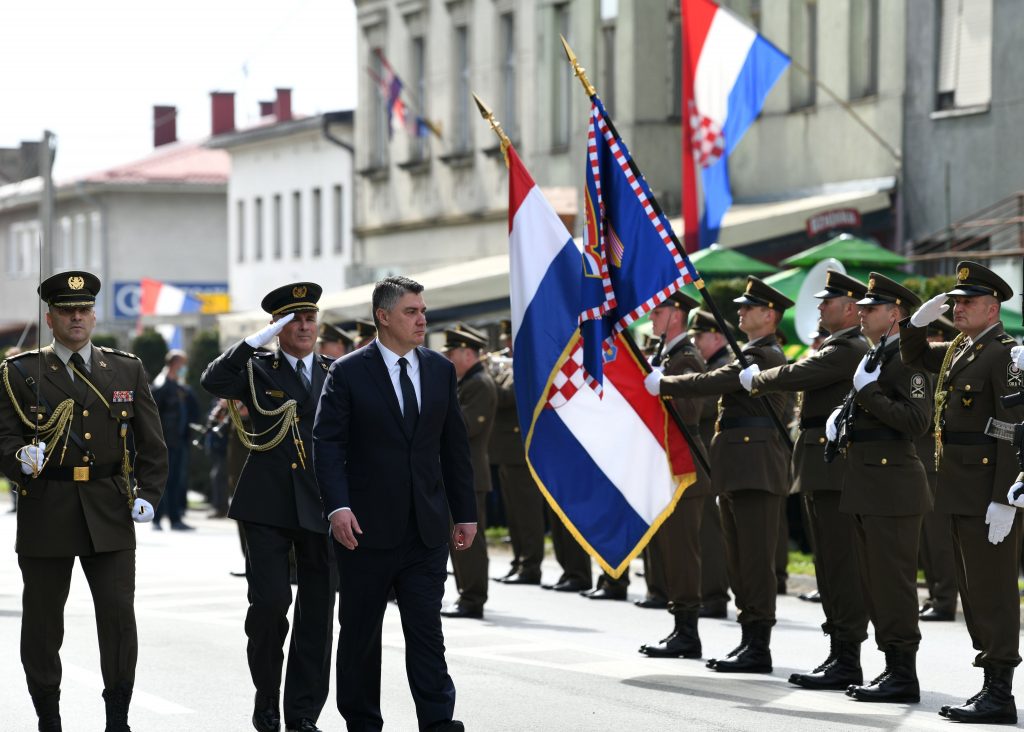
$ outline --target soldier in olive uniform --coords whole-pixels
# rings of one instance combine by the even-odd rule
[[[917,703],[920,695],[915,658],[920,641],[916,576],[922,516],[932,508],[927,479],[913,441],[926,431],[932,415],[926,374],[903,364],[899,350],[899,322],[921,300],[903,286],[879,274],[871,273],[865,297],[859,301],[862,331],[876,345],[888,332],[877,366],[868,372],[866,355],[852,377],[855,396],[850,417],[837,426],[838,407],[828,420],[829,439],[836,438],[840,429],[848,440],[846,466],[840,510],[854,517],[856,548],[860,569],[861,585],[878,648],[885,654],[885,670],[869,684],[850,686],[846,695],[863,702]]]
[[[0,401],[0,468],[18,492],[16,550],[24,582],[20,654],[41,730],[52,732],[61,730],[59,707],[64,614],[75,558],[79,559],[92,593],[97,626],[108,732],[126,732],[139,646],[134,610],[136,534],[133,522],[151,521],[165,485],[169,466],[158,414],[142,363],[133,355],[90,344],[96,321],[94,305],[101,281],[87,271],[56,274],[41,282],[38,295],[50,306],[45,319],[55,338],[52,345],[7,359],[0,368],[5,389]],[[129,443],[134,442],[134,467],[129,466]]]
[[[673,630],[664,639],[641,646],[640,652],[653,657],[673,657],[700,658],[702,651],[698,630],[698,617],[701,601],[701,574],[700,527],[704,513],[704,503],[709,497],[713,501],[710,478],[695,457],[696,481],[688,487],[672,513],[664,521],[648,545],[647,584],[667,600],[668,610],[674,621]],[[655,335],[663,338],[663,349],[655,358],[655,366],[664,366],[665,376],[703,373],[706,369],[706,363],[686,333],[686,313],[698,306],[697,302],[681,292],[676,292],[652,311],[651,318]],[[699,437],[699,420],[703,399],[673,399],[671,404],[691,437],[691,445],[704,453]]]
[[[850,515],[839,511],[841,491],[846,468],[844,456],[838,454],[833,462],[826,463],[824,457],[826,443],[825,424],[829,415],[850,391],[852,375],[867,350],[867,343],[860,331],[857,301],[866,295],[866,285],[837,271],[827,270],[825,289],[817,293],[821,323],[831,334],[813,355],[798,362],[763,371],[755,364],[741,372],[740,379],[753,396],[782,391],[801,391],[800,432],[795,441],[792,464],[793,486],[802,496],[813,536],[815,573],[825,617],[822,630],[830,639],[830,652],[826,660],[810,673],[790,675],[789,682],[806,688],[844,690],[850,685],[863,683],[859,647],[866,638],[867,613],[859,585],[859,571],[855,554],[849,550],[855,544],[855,521]]]
[[[955,721],[1012,724],[1018,719],[1011,687],[1015,667],[1020,663],[1019,644],[1020,627],[1017,582],[1021,540],[1021,522],[1014,507],[1007,505],[1006,487],[1013,483],[1019,469],[1012,444],[988,437],[984,432],[989,417],[1011,423],[1024,420],[1024,407],[1005,408],[999,398],[1022,388],[1021,372],[1011,357],[1012,338],[1006,334],[1000,321],[1000,303],[1011,298],[1013,290],[1002,278],[980,264],[966,260],[957,265],[956,288],[927,302],[905,324],[900,346],[905,362],[938,374],[935,392],[936,412],[936,449],[938,465],[937,509],[950,515],[959,590],[965,619],[977,655],[973,664],[984,669],[983,689],[960,706],[943,706],[939,714]],[[960,334],[952,343],[927,343],[925,327],[947,309],[946,298],[954,298],[953,321]]]
[[[480,360],[480,351],[487,346],[486,336],[464,324],[460,323],[446,330],[445,354],[455,367],[459,404],[467,427],[477,508],[477,529],[480,536],[468,549],[460,551],[452,550],[451,554],[459,596],[455,602],[440,611],[446,617],[481,619],[488,594],[488,559],[485,537],[486,525],[486,498],[492,487],[488,449],[497,406],[497,391],[494,381]]]
[[[218,396],[245,404],[253,430],[238,435],[249,450],[228,514],[244,525],[249,605],[245,623],[249,669],[256,691],[252,721],[257,731],[272,732],[279,729],[281,675],[292,595],[289,580],[289,553],[294,549],[297,571],[297,591],[284,687],[284,713],[287,729],[314,732],[329,691],[334,595],[331,584],[328,529],[312,464],[312,427],[319,396],[332,360],[315,353],[320,285],[304,281],[279,287],[265,296],[260,306],[272,317],[269,325],[229,348],[208,366],[200,381],[205,389]],[[277,336],[281,348],[275,352],[260,350]],[[237,409],[232,416],[237,428],[242,418]]]
[[[726,618],[729,596],[729,582],[724,542],[719,511],[715,500],[705,500],[704,505],[704,515],[701,523],[700,538],[702,565],[702,600],[699,616],[709,618]],[[713,315],[705,311],[698,310],[691,313],[689,321],[689,334],[705,361],[707,370],[715,370],[732,362],[734,356],[725,334],[721,332]],[[699,426],[701,439],[706,450],[710,448],[718,416],[718,400],[709,398],[703,400]],[[726,325],[731,331],[732,327],[727,321]]]
[[[762,400],[751,398],[739,381],[740,364],[738,360],[711,372],[664,377],[656,370],[644,381],[650,393],[670,397],[721,396],[718,430],[711,443],[712,486],[719,499],[728,560],[742,629],[741,644],[724,659],[708,661],[708,667],[719,672],[771,673],[772,667],[770,648],[771,627],[775,624],[776,586],[774,562],[781,502],[789,491],[789,451],[767,410],[781,416],[786,395],[773,394]],[[750,340],[742,353],[764,370],[787,363],[775,335],[783,311],[794,303],[756,277],[749,276],[745,293],[733,301],[739,303],[740,327]]]
[[[338,324],[322,322],[319,327],[319,335],[317,343],[318,351],[321,355],[333,359],[339,358],[354,350],[357,335],[344,329]]]

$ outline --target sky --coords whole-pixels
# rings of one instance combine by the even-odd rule
[[[258,100],[273,100],[276,87],[292,88],[292,110],[299,115],[356,107],[356,21],[353,0],[178,0],[155,2],[148,0],[13,0],[0,4],[0,147],[16,147],[24,140],[39,140],[46,128],[58,135],[54,174],[58,181],[143,158],[152,148],[153,105],[176,105],[178,140],[198,140],[210,134],[210,91],[235,91],[236,126],[243,127],[258,120]]]

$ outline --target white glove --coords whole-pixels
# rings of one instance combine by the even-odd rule
[[[837,420],[842,409],[841,406],[834,409],[827,419],[825,427],[826,431],[826,436],[829,442],[836,442],[838,435],[838,429]]]
[[[752,388],[752,384],[754,377],[760,373],[760,367],[756,364],[752,364],[739,372],[739,379],[742,386],[749,392]]]
[[[660,396],[660,383],[663,377],[663,369],[659,367],[656,367],[644,378],[644,385],[649,394],[653,396]]]
[[[942,293],[930,299],[923,304],[918,309],[911,317],[910,321],[913,326],[918,327],[926,326],[938,318],[950,308],[947,303],[948,295]]]
[[[144,499],[140,498],[136,498],[133,503],[132,512],[132,518],[137,523],[144,523],[152,521],[154,517],[154,509],[151,503]]]
[[[869,384],[878,380],[881,370],[880,365],[876,365],[875,369],[870,373],[866,371],[867,355],[865,355],[860,362],[853,377],[853,383],[854,389],[858,392]]]
[[[1015,346],[1011,348],[1011,358],[1015,366],[1019,369],[1024,369],[1024,346]]]
[[[1018,481],[1012,485],[1007,495],[1007,499],[1010,504],[1019,508],[1024,508],[1024,482]]]
[[[997,544],[1004,540],[1011,530],[1017,512],[1015,507],[991,502],[988,507],[985,520],[989,527],[988,539],[990,543]]]
[[[259,348],[267,344],[273,340],[289,322],[294,319],[295,313],[290,313],[265,327],[253,334],[245,338],[245,342],[253,348]]]
[[[45,450],[46,446],[45,442],[40,441],[38,445],[25,445],[18,451],[21,464],[21,471],[27,475],[38,474],[42,469],[45,457]]]

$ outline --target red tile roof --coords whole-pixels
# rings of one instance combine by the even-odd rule
[[[100,183],[174,183],[227,184],[230,173],[230,158],[227,151],[204,148],[201,142],[178,142],[159,147],[147,156],[139,160],[83,176],[77,181]]]

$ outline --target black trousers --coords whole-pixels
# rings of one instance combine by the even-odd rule
[[[21,656],[30,693],[35,697],[56,692],[60,688],[62,671],[59,653],[64,635],[64,610],[69,591],[75,557],[40,558],[19,555],[18,559],[24,581],[21,638]],[[78,556],[92,594],[99,642],[101,671],[105,688],[110,689],[122,682],[131,688],[134,683],[138,651],[137,631],[134,610],[135,574],[135,550]]]
[[[334,541],[340,580],[339,619],[340,628],[337,661],[338,706],[350,732],[360,732],[383,729],[383,719],[380,706],[382,626],[390,589],[394,587],[406,644],[406,670],[420,729],[452,719],[456,692],[446,664],[440,612],[447,572],[448,544],[428,548],[420,540],[415,521],[411,521],[406,535],[399,546],[386,549],[359,547],[351,551]],[[475,540],[484,540],[482,533]]]
[[[297,572],[297,593],[292,621],[293,626],[283,692],[283,714],[286,722],[293,722],[303,718],[318,719],[329,693],[334,602],[329,565],[329,541],[326,535],[299,529],[289,529],[245,522],[244,528],[248,551],[246,558],[249,607],[245,623],[248,662],[252,680],[257,690],[266,693],[274,693],[280,690],[285,640],[289,630],[288,611],[293,599],[289,577],[289,551],[294,547]]]

